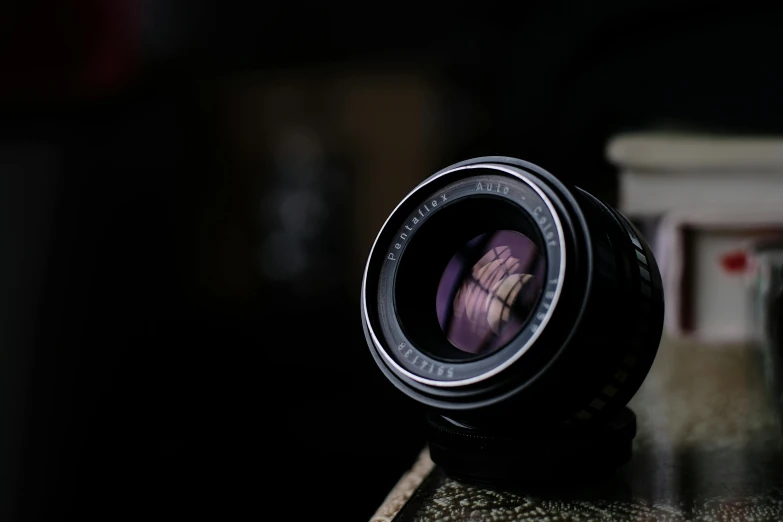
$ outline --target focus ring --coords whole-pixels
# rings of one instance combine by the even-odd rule
[[[628,293],[624,301],[633,308],[631,320],[626,332],[627,340],[616,358],[616,363],[604,384],[594,396],[585,402],[585,406],[576,413],[573,420],[580,422],[589,422],[603,417],[605,413],[625,405],[636,392],[647,374],[654,358],[661,330],[655,331],[655,325],[662,323],[662,314],[656,318],[655,310],[662,310],[663,305],[662,286],[657,266],[645,241],[624,216],[588,193],[580,190],[579,194],[591,209],[587,211],[588,216],[597,210],[608,223],[603,229],[610,233],[616,243],[613,249],[619,253],[618,257],[630,261]],[[623,251],[628,251],[632,255],[623,255]]]

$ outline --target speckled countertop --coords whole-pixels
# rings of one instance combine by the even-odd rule
[[[783,429],[760,351],[743,345],[708,346],[664,339],[651,373],[630,405],[637,414],[638,428],[633,459],[612,480],[571,489],[558,488],[545,491],[518,491],[494,490],[462,483],[448,477],[432,464],[426,449],[379,508],[371,522],[448,521],[602,521],[606,520],[725,521],[783,521]]]

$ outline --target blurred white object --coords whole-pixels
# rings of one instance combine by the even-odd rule
[[[620,194],[619,205],[625,213],[639,216],[656,214],[686,208],[702,207],[707,208],[731,208],[739,210],[746,208],[761,208],[774,209],[780,207],[783,200],[783,178],[779,173],[746,171],[726,172],[699,172],[657,173],[626,171],[620,178]]]
[[[635,171],[673,172],[684,171],[698,171],[707,169],[735,171],[744,171],[749,170],[778,172],[783,164],[783,136],[723,136],[654,132],[623,133],[610,140],[606,155],[614,163]]]
[[[749,213],[678,211],[666,214],[659,223],[653,250],[661,266],[666,304],[665,329],[669,335],[708,343],[745,342],[753,338],[754,330],[748,316],[748,293],[749,251],[761,238],[783,234],[783,217],[779,214]]]
[[[619,207],[626,215],[652,215],[674,210],[698,207],[713,209],[717,207],[740,210],[764,208],[775,210],[783,200],[783,137],[720,137],[655,133],[620,134],[608,143],[607,158],[620,168]]]
[[[649,132],[618,135],[608,142],[606,153],[609,160],[619,168],[619,194],[618,209],[640,225],[652,246],[663,276],[666,306],[665,329],[670,336],[693,338],[702,342],[746,342],[753,334],[749,324],[747,278],[744,273],[748,246],[760,238],[783,232],[783,137],[719,136]]]

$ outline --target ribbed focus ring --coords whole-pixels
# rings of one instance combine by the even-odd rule
[[[589,422],[602,417],[606,411],[613,411],[627,403],[636,391],[647,374],[655,356],[661,333],[663,302],[662,285],[658,268],[648,246],[637,230],[623,215],[604,204],[587,192],[578,191],[588,209],[583,208],[588,215],[600,214],[606,225],[603,229],[609,231],[614,229],[615,233],[607,232],[614,251],[618,252],[618,258],[631,263],[625,267],[618,265],[615,269],[628,271],[625,278],[619,278],[627,281],[623,300],[630,309],[626,311],[631,322],[626,327],[627,332],[621,347],[613,347],[620,351],[615,357],[615,364],[604,384],[597,393],[586,401],[584,407],[575,414],[574,420],[578,422]],[[618,329],[624,325],[618,324]]]

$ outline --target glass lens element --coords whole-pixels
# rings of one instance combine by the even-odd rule
[[[534,241],[522,233],[510,230],[498,230],[480,235],[467,242],[452,258],[442,274],[436,295],[436,309],[440,327],[452,345],[462,351],[474,354],[489,354],[501,348],[513,339],[526,325],[542,291],[545,274],[545,254]]]

